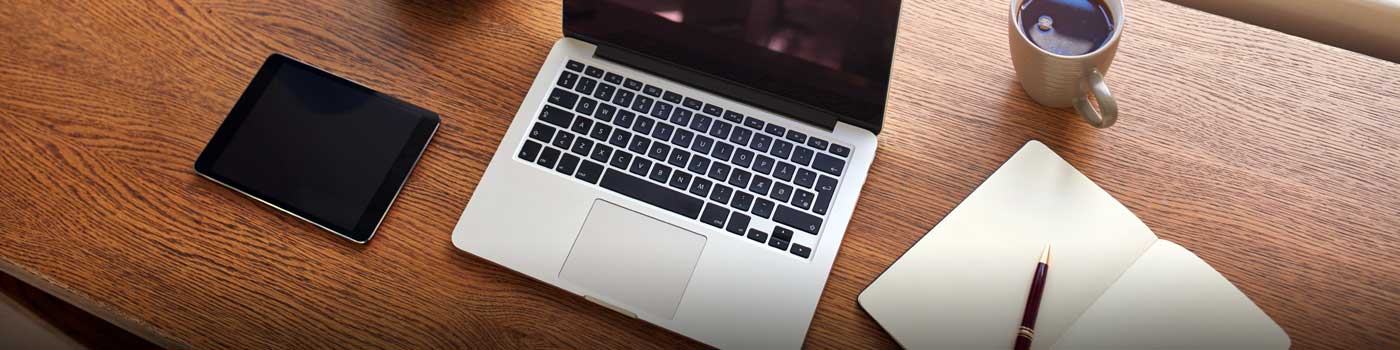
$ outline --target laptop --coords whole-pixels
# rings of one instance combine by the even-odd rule
[[[874,156],[882,123],[900,6],[899,0],[678,1],[644,0],[564,0],[563,37],[554,44],[452,233],[455,247],[614,310],[714,346],[732,348],[796,348],[802,344]]]

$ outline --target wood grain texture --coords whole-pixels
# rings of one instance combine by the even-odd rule
[[[560,36],[558,1],[306,1],[279,3],[192,0],[63,2],[11,0],[0,9],[0,268],[166,346],[208,348],[702,347],[696,342],[616,313],[452,248],[449,234],[553,41]],[[1400,348],[1400,144],[1400,66],[1155,0],[1130,0],[1122,45],[1107,80],[1121,103],[1122,120],[1110,130],[1093,130],[1069,111],[1039,108],[1018,88],[1007,50],[1005,1],[977,1],[905,1],[885,130],[867,183],[806,341],[812,348],[887,348],[895,345],[856,304],[856,295],[1027,140],[1040,139],[1124,203],[1160,236],[1187,247],[1218,269],[1286,330],[1298,348]],[[371,245],[356,246],[194,175],[191,164],[265,56],[284,52],[442,114],[443,125]]]

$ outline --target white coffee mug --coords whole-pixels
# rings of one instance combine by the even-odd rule
[[[1102,46],[1086,54],[1067,56],[1050,52],[1039,47],[1028,38],[1018,20],[1023,0],[1011,0],[1009,23],[1010,50],[1014,67],[1022,87],[1033,100],[1048,107],[1060,108],[1073,106],[1088,123],[1099,128],[1107,128],[1116,122],[1118,111],[1116,102],[1104,80],[1114,56],[1124,27],[1123,0],[1102,0],[1113,20],[1113,30]],[[1090,100],[1090,96],[1098,103],[1097,109]]]

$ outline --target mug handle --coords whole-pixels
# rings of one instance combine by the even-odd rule
[[[1103,76],[1098,69],[1093,69],[1080,83],[1080,91],[1086,92],[1073,100],[1075,108],[1085,121],[1097,128],[1106,128],[1112,126],[1116,121],[1118,114],[1118,110],[1115,98],[1111,94],[1104,80]],[[1088,98],[1091,93],[1099,104],[1096,110]]]

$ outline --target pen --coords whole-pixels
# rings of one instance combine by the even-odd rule
[[[1013,350],[1028,350],[1034,337],[1034,327],[1049,267],[1049,262],[1050,244],[1047,243],[1044,248],[1041,254],[1035,270],[1033,279],[1023,314],[1021,324],[1016,337]]]

